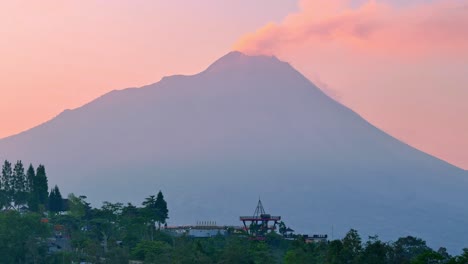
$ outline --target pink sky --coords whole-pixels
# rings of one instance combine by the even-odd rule
[[[234,48],[253,54],[274,54],[290,63],[341,101],[378,127],[409,144],[463,168],[468,169],[468,0],[416,1],[403,5],[394,1],[339,0],[277,1],[265,0],[143,1],[103,1],[19,1],[0,2],[0,138],[23,131],[50,119],[65,109],[75,108],[111,90],[144,85],[158,81],[163,76],[173,74],[192,74],[202,70],[216,59]]]

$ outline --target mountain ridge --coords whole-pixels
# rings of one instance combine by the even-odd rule
[[[62,115],[66,115],[73,112],[89,106],[107,98],[118,94],[119,96],[123,93],[132,92],[136,90],[153,89],[157,86],[162,86],[165,82],[169,82],[174,79],[183,78],[189,78],[209,73],[213,73],[232,70],[233,65],[237,67],[247,64],[253,59],[258,62],[265,63],[265,61],[270,61],[284,65],[286,65],[292,69],[308,82],[309,82],[324,96],[340,105],[350,111],[351,111],[360,118],[366,121],[370,125],[403,144],[422,152],[427,155],[438,160],[463,171],[468,172],[468,171],[436,156],[420,150],[410,144],[395,137],[369,122],[358,113],[346,106],[325,94],[320,88],[316,86],[288,63],[281,61],[275,56],[260,55],[256,56],[247,55],[239,51],[231,51],[208,66],[205,70],[193,75],[175,74],[176,75],[163,76],[160,81],[139,87],[130,87],[121,89],[117,89],[107,92],[83,105],[73,109],[66,109],[64,110],[54,117],[38,125],[24,131],[0,139],[0,140],[7,140],[10,138],[18,136],[40,127],[52,121],[57,118],[61,118]],[[230,69],[225,69],[227,65]]]

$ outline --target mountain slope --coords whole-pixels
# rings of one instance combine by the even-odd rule
[[[302,232],[330,232],[332,224],[338,236],[353,227],[367,235],[379,234],[384,240],[410,234],[424,237],[434,246],[445,245],[455,250],[467,245],[468,207],[465,194],[468,189],[468,178],[465,171],[408,146],[374,127],[352,111],[327,96],[288,64],[271,57],[251,57],[233,51],[217,61],[204,71],[194,76],[169,76],[154,85],[111,92],[80,108],[66,111],[47,123],[15,136],[0,141],[0,158],[46,164],[50,182],[59,184],[64,192],[72,191],[86,195],[95,203],[104,200],[141,202],[144,197],[162,189],[169,203],[171,224],[189,224],[199,220],[215,220],[219,223],[236,224],[239,215],[251,214],[259,195],[263,199],[267,210],[274,214],[280,214],[291,227]]]

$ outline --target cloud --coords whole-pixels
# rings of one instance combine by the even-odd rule
[[[270,23],[255,32],[244,36],[234,45],[234,49],[251,54],[265,54],[270,55],[282,50],[295,47],[299,45],[329,44],[338,45],[371,53],[406,56],[414,56],[434,54],[453,55],[468,54],[468,0],[438,0],[428,3],[420,3],[403,7],[396,7],[380,1],[370,0],[357,7],[351,6],[350,2],[345,0],[304,0],[299,2],[300,12],[288,15],[280,24]]]

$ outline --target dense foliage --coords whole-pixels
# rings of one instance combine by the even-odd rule
[[[352,228],[344,238],[325,242],[309,242],[299,235],[294,236],[286,235],[286,225],[282,222],[278,229],[279,233],[268,233],[262,242],[251,238],[247,232],[234,232],[233,228],[228,228],[228,235],[208,238],[195,238],[184,235],[177,236],[167,231],[164,226],[169,216],[168,206],[161,191],[144,199],[141,205],[104,202],[100,208],[92,208],[84,196],[69,195],[68,199],[64,200],[57,186],[47,193],[47,179],[44,166],[39,166],[36,173],[31,165],[25,175],[21,162],[17,162],[13,167],[7,160],[3,165],[0,185],[2,208],[0,215],[0,263],[77,263],[81,262],[98,263],[127,263],[131,260],[137,263],[295,263],[354,264],[468,264],[468,248],[460,256],[450,256],[444,247],[435,251],[427,246],[424,240],[410,236],[400,238],[393,242],[382,242],[377,236],[362,240],[358,232]],[[30,210],[19,210],[24,205],[29,206]]]
[[[22,207],[27,207],[29,211],[38,212],[42,212],[46,209],[48,200],[48,182],[44,165],[39,165],[36,173],[33,166],[31,164],[25,174],[24,166],[21,161],[17,161],[14,167],[9,161],[5,161],[2,166],[2,171],[0,179],[0,209],[13,209],[18,210]]]
[[[22,215],[15,211],[5,211],[0,214],[0,263],[43,263],[48,249],[46,240],[51,234],[49,227],[40,221],[40,216],[34,213],[30,213]]]

